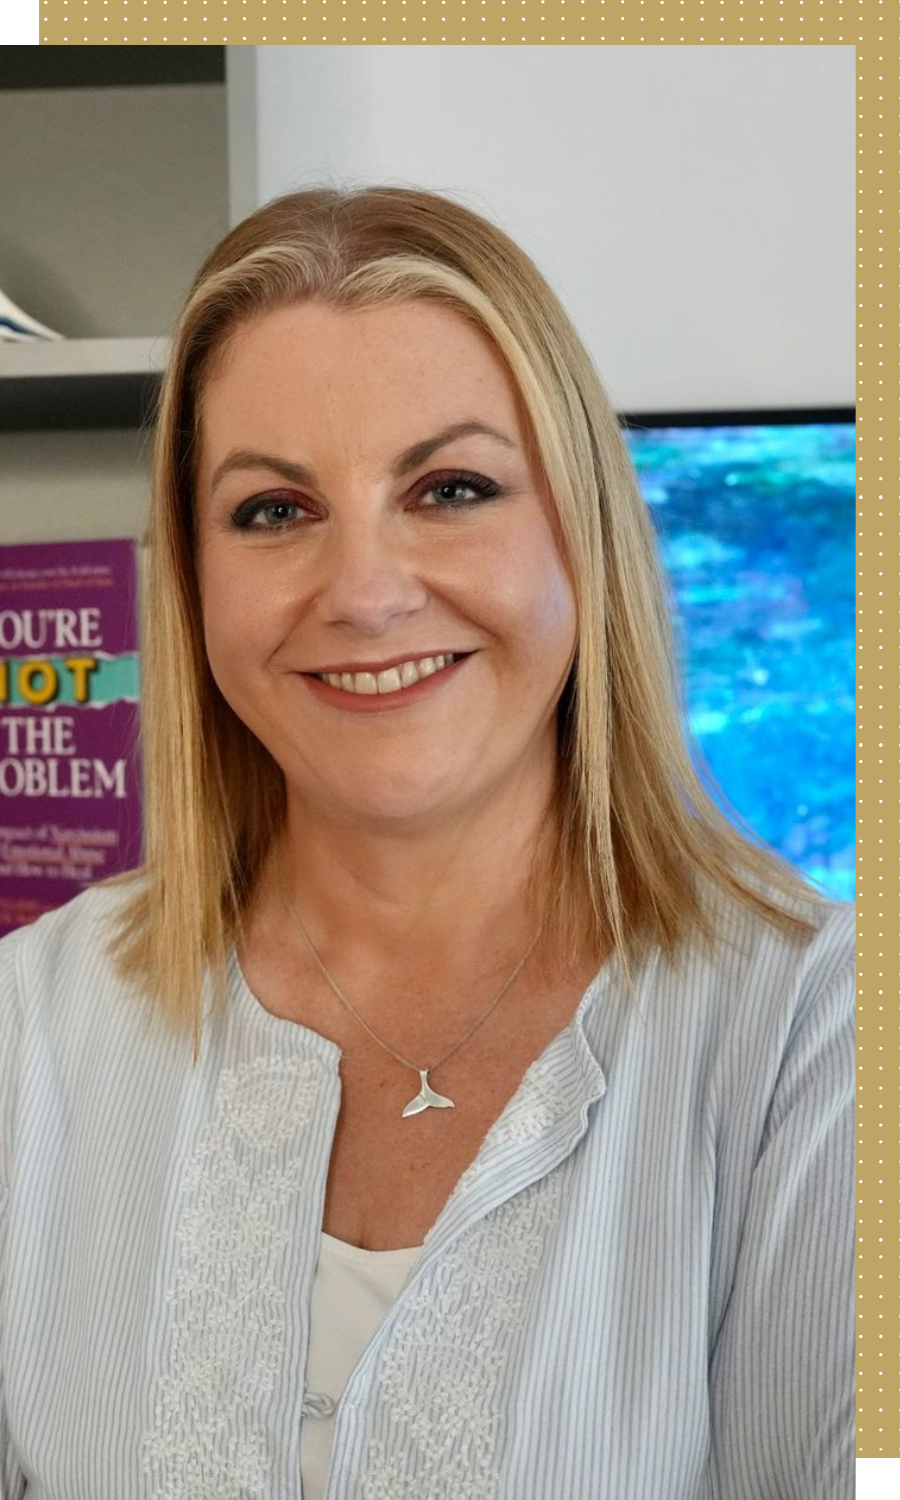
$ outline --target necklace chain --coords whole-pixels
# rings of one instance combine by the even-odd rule
[[[541,934],[540,928],[528,949],[489,1006],[464,1035],[439,1061],[424,1071],[397,1052],[379,1037],[352,1004],[333,978],[320,957],[302,922],[289,901],[282,877],[280,884],[281,894],[285,907],[302,934],[320,970],[332,990],[377,1044],[402,1064],[421,1074],[433,1072],[458,1051],[490,1016],[518,975],[536,946]]]

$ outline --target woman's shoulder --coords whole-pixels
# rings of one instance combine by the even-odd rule
[[[855,901],[828,898],[809,886],[809,896],[790,896],[753,876],[746,883],[782,910],[808,923],[807,932],[785,928],[723,888],[708,883],[702,888],[717,940],[714,953],[692,970],[695,980],[700,974],[714,997],[720,1020],[740,1025],[780,1014],[789,1026],[797,1025],[823,997],[837,988],[847,1005],[855,994],[856,912]]]
[[[711,913],[716,930],[730,946],[747,955],[756,957],[763,950],[788,956],[806,966],[827,965],[842,956],[849,957],[855,949],[856,906],[854,901],[837,899],[808,886],[806,894],[790,895],[754,875],[746,873],[741,877],[753,891],[769,900],[783,911],[808,923],[811,933],[802,937],[777,925],[729,891],[709,881],[701,881],[701,891]]]
[[[34,1095],[47,1088],[74,1098],[78,1091],[77,1080],[84,1059],[103,1045],[115,1048],[121,1056],[123,1038],[113,1019],[118,1016],[130,1028],[138,1007],[114,1003],[124,991],[107,949],[117,915],[138,888],[139,876],[133,879],[91,886],[65,904],[0,938],[0,1198],[10,1180],[10,1155],[20,1086],[25,1080]]]
[[[32,922],[0,938],[0,1029],[11,1022],[10,1012],[27,1001],[30,1007],[52,1008],[63,1000],[70,1005],[80,986],[114,987],[118,979],[109,948],[125,906],[138,894],[146,878],[139,869],[123,877],[90,886],[64,904],[45,913]]]

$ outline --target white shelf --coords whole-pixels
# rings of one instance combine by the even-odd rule
[[[168,339],[160,338],[99,338],[0,344],[0,430],[68,429],[140,427],[149,415],[168,356]]]

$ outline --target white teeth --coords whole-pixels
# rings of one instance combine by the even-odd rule
[[[427,657],[414,661],[409,661],[375,674],[367,672],[332,674],[320,674],[322,679],[334,687],[348,692],[368,694],[395,692],[413,685],[420,680],[452,664],[456,658],[451,654],[444,654],[433,657]]]

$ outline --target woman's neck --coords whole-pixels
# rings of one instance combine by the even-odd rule
[[[458,823],[414,838],[335,827],[291,808],[283,835],[264,866],[257,892],[257,911],[268,916],[273,931],[287,923],[302,946],[303,940],[287,912],[290,903],[326,964],[338,955],[345,974],[349,966],[371,973],[398,976],[451,969],[462,961],[488,970],[508,964],[511,953],[528,948],[541,922],[540,904],[535,901],[529,878],[535,865],[537,892],[551,834],[548,811],[529,819],[505,819],[504,826],[468,826]]]

